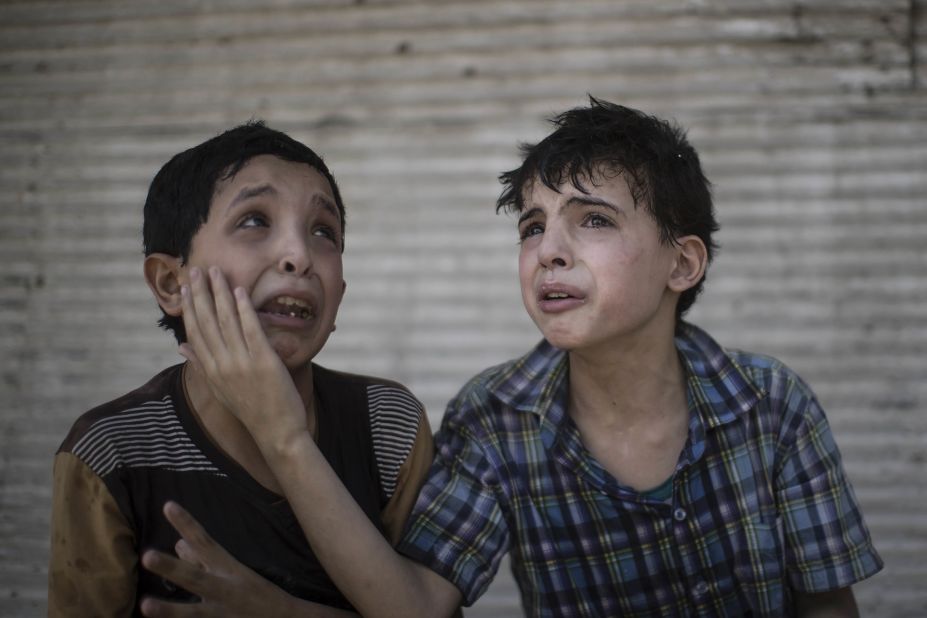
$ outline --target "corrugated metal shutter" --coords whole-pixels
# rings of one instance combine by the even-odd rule
[[[154,327],[158,312],[141,278],[140,209],[152,175],[171,154],[255,116],[305,141],[325,156],[341,183],[350,214],[345,262],[348,291],[335,334],[320,360],[331,367],[387,375],[408,384],[426,403],[436,426],[446,401],[472,372],[523,352],[538,337],[521,309],[516,280],[514,223],[493,213],[497,173],[516,164],[516,143],[545,135],[544,118],[595,95],[677,119],[688,127],[715,187],[723,248],[692,317],[727,344],[774,354],[800,371],[813,384],[830,416],[849,472],[886,565],[886,572],[856,589],[865,615],[908,616],[927,613],[925,594],[927,413],[927,251],[927,98],[924,94],[924,1],[878,0],[504,1],[172,1],[156,2],[4,2],[0,9],[0,367],[0,615],[34,615],[44,609],[50,464],[54,449],[77,414],[138,384],[176,357],[171,338]],[[519,615],[517,595],[506,574],[470,615]]]

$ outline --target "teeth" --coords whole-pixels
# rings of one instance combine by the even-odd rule
[[[568,298],[568,294],[561,292],[553,292],[555,293],[550,293],[546,295],[547,300],[548,299],[557,299]]]
[[[290,306],[295,306],[304,308],[308,308],[308,304],[301,300],[293,297],[287,296],[281,296],[274,299],[279,303],[283,305]]]
[[[308,319],[310,315],[308,310],[304,309],[300,309],[299,311],[291,311],[286,314],[290,317],[298,317],[302,319]]]
[[[311,308],[306,302],[296,298],[288,296],[280,296],[275,299],[275,302],[290,309],[288,311],[282,314],[291,317],[297,317],[303,319],[309,319],[312,315]]]

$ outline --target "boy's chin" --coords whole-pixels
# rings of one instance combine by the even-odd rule
[[[550,330],[547,332],[541,330],[542,336],[554,347],[568,352],[571,351],[581,349],[588,344],[585,337],[581,334],[560,330]]]
[[[270,341],[272,347],[288,370],[295,371],[304,368],[312,359],[315,356],[309,352],[305,342],[283,340]]]

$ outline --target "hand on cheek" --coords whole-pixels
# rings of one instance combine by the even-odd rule
[[[259,445],[265,442],[274,444],[307,430],[306,409],[288,370],[268,341],[257,315],[245,290],[239,287],[232,293],[222,273],[213,266],[207,275],[197,268],[191,268],[189,288],[182,290],[182,307],[188,342],[180,347],[181,354],[202,370],[214,397],[246,426]]]

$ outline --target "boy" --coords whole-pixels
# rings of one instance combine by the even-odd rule
[[[234,411],[250,430],[291,500],[311,543],[335,581],[364,615],[438,616],[480,597],[508,550],[527,616],[714,616],[857,615],[851,585],[879,571],[883,563],[874,550],[825,417],[812,393],[800,378],[773,358],[722,349],[708,334],[681,319],[699,292],[715,248],[711,236],[717,229],[708,185],[696,153],[676,126],[637,111],[592,98],[590,105],[557,116],[555,131],[535,146],[525,146],[522,166],[501,176],[505,187],[497,207],[517,213],[520,242],[519,272],[524,305],[545,339],[526,356],[479,373],[451,401],[436,440],[437,456],[398,549],[405,558],[374,538],[321,463],[301,420],[278,395],[270,409],[275,421],[261,425],[260,397],[240,398]],[[261,335],[242,295],[235,306],[221,297],[213,305],[205,286],[195,284],[185,316],[197,315],[197,334],[190,339],[203,361],[227,363],[236,353],[210,342],[238,331],[206,326],[238,323],[253,352]],[[213,547],[174,504],[167,511],[202,557]],[[197,569],[150,553],[144,559],[162,573],[183,582],[194,578]],[[332,497],[322,508],[315,504],[323,494]],[[252,383],[266,379],[256,366]]]
[[[342,270],[345,212],[337,184],[322,159],[306,146],[259,123],[250,123],[228,131],[172,158],[153,179],[144,210],[144,278],[164,313],[159,323],[184,344],[187,334],[180,314],[184,287],[219,273],[246,292],[258,313],[259,324],[311,435],[372,528],[395,543],[433,456],[430,432],[421,404],[401,385],[385,380],[330,371],[311,362],[331,334],[345,287]],[[87,412],[77,421],[55,457],[49,597],[49,615],[109,616],[138,614],[143,594],[185,600],[189,595],[138,566],[141,550],[151,547],[169,552],[179,537],[161,513],[165,500],[181,500],[242,563],[291,595],[336,608],[351,609],[314,556],[274,476],[246,429],[214,394],[199,367],[181,363],[163,371],[139,389]]]

